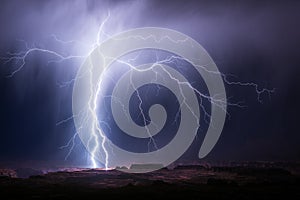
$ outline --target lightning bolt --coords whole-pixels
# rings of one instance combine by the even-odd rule
[[[26,66],[28,58],[35,55],[35,53],[40,53],[48,55],[54,57],[46,62],[48,66],[51,63],[58,63],[74,59],[83,60],[91,53],[93,49],[100,45],[103,40],[110,36],[104,31],[105,25],[108,21],[110,17],[110,11],[108,11],[108,14],[100,24],[93,44],[89,44],[85,42],[74,40],[65,41],[61,39],[57,36],[53,34],[49,37],[54,39],[54,41],[63,45],[68,45],[77,44],[83,46],[88,47],[89,51],[83,55],[65,55],[54,50],[43,48],[37,47],[29,44],[23,40],[16,40],[24,43],[25,49],[21,51],[15,53],[7,52],[7,55],[4,57],[0,57],[0,60],[3,60],[4,64],[8,64],[11,63],[16,64],[16,68],[7,75],[7,78],[12,78]],[[93,142],[93,151],[91,152],[90,159],[93,168],[99,167],[96,161],[95,156],[101,145],[102,150],[104,151],[105,157],[105,169],[108,169],[108,155],[105,146],[105,141],[106,137],[101,130],[99,124],[103,124],[106,122],[98,122],[96,114],[97,106],[96,98],[94,98],[95,93],[100,89],[100,81],[98,86],[95,88],[91,84],[90,88],[91,96],[88,106],[89,110],[92,114],[93,118],[93,127],[91,131],[92,132],[91,145]],[[73,150],[75,145],[75,140],[82,128],[79,128],[65,145],[61,146],[60,149],[70,148],[65,158],[66,159],[69,157]],[[61,88],[66,87],[72,85],[77,79],[82,77],[77,77],[62,83],[56,83]],[[68,117],[57,122],[56,125],[59,126],[72,120],[77,116],[72,115]],[[98,142],[98,137],[102,137],[102,142],[100,145]],[[84,123],[89,119],[85,119],[83,123]]]
[[[91,44],[74,40],[66,41],[62,40],[55,35],[50,36],[57,42],[66,45],[77,43],[76,44],[87,46],[90,50],[86,55],[64,55],[56,51],[44,48],[40,48],[35,46],[29,46],[25,41],[21,41],[25,44],[25,50],[15,53],[7,52],[7,56],[0,58],[6,64],[13,62],[17,64],[17,68],[6,77],[11,78],[23,69],[29,56],[37,52],[53,56],[54,58],[48,60],[47,64],[54,62],[63,62],[67,60],[75,59],[84,60],[93,50],[93,49],[101,44],[105,38],[112,37],[105,32],[105,27],[111,16],[109,11],[108,14],[100,24],[97,32],[95,41]],[[184,99],[180,104],[185,104],[199,123],[200,120],[191,108],[190,108],[186,102],[186,98],[183,91],[183,86],[186,86],[193,90],[200,98],[200,107],[206,116],[210,117],[209,110],[208,112],[202,102],[202,99],[206,99],[211,103],[221,108],[228,114],[225,106],[236,106],[241,108],[245,106],[240,102],[234,103],[227,101],[230,99],[220,99],[215,96],[210,96],[202,93],[189,82],[179,80],[170,73],[163,65],[165,63],[174,63],[179,60],[184,60],[190,63],[195,63],[178,56],[170,56],[160,61],[157,55],[156,61],[149,68],[141,69],[130,63],[139,58],[140,54],[135,57],[127,60],[122,60],[118,58],[110,58],[119,63],[124,64],[129,67],[131,71],[142,72],[151,70],[157,78],[158,76],[167,77],[177,84]],[[99,120],[97,114],[99,98],[104,96],[100,96],[101,87],[104,78],[100,77],[96,87],[91,81],[89,86],[90,92],[90,97],[88,103],[88,111],[92,117],[91,137],[89,139],[89,146],[92,150],[90,153],[90,160],[92,164],[92,168],[97,168],[98,166],[96,159],[98,153],[100,152],[105,161],[105,169],[109,169],[109,156],[106,145],[107,138],[102,130],[100,125],[102,124],[106,126],[110,129],[109,125],[105,122]],[[261,95],[265,93],[269,95],[275,92],[275,89],[262,88],[256,83],[252,82],[230,81],[228,75],[214,71],[208,71],[205,65],[194,66],[212,74],[221,75],[224,81],[228,85],[236,85],[244,87],[253,87],[257,95],[257,100],[262,103]],[[136,92],[139,102],[138,107],[143,120],[143,123],[149,136],[148,150],[150,150],[150,146],[152,143],[157,150],[158,148],[155,141],[151,135],[150,131],[147,126],[149,122],[146,117],[142,106],[143,102],[141,96],[132,79],[131,75],[130,84]],[[60,147],[60,149],[69,148],[68,152],[65,159],[67,159],[74,149],[75,144],[75,140],[79,132],[83,130],[80,127],[77,131],[65,145]],[[175,43],[183,43],[187,41],[187,39],[175,41],[167,35],[157,38],[153,36],[148,36],[155,39],[155,42],[159,43],[165,39],[167,39]],[[72,85],[79,76],[68,81],[57,84],[60,88]],[[73,119],[78,116],[72,115],[56,123],[57,126],[61,125]],[[135,36],[130,36],[146,40],[144,37],[137,35]],[[111,98],[121,104],[123,103],[112,96]],[[92,71],[88,71],[88,72],[91,78],[93,76]],[[87,116],[83,122],[84,124],[89,120]],[[157,94],[159,94],[160,87],[157,85]],[[164,74],[159,73],[158,69],[164,72]],[[99,144],[99,137],[101,137],[101,141]],[[123,109],[126,105],[122,105]],[[212,63],[207,63],[208,65]],[[179,114],[179,109],[177,113]]]

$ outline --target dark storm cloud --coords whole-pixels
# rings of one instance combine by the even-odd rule
[[[246,108],[229,108],[230,117],[227,121],[222,135],[213,152],[209,155],[208,159],[238,159],[242,160],[253,159],[299,159],[300,151],[297,143],[300,139],[297,124],[300,98],[298,92],[300,88],[299,79],[299,50],[300,42],[299,13],[300,3],[296,1],[281,2],[267,1],[259,2],[219,1],[59,1],[2,1],[0,8],[0,48],[1,56],[5,56],[7,51],[15,52],[25,49],[25,44],[15,39],[21,39],[37,46],[75,55],[84,54],[90,48],[79,44],[65,45],[59,44],[49,37],[54,34],[65,40],[78,40],[91,44],[95,41],[98,26],[110,9],[111,17],[107,25],[107,33],[113,34],[130,28],[148,26],[157,26],[171,28],[182,32],[197,40],[209,53],[216,62],[221,72],[237,76],[229,78],[234,81],[257,82],[261,87],[276,88],[276,93],[272,95],[270,101],[267,95],[262,96],[263,103],[259,103],[254,88],[225,85],[228,95],[234,102],[245,101]],[[16,67],[12,63],[8,64],[1,63],[0,76],[0,90],[1,94],[0,105],[1,126],[0,157],[7,159],[21,158],[42,160],[51,159],[61,160],[67,152],[59,150],[58,147],[65,144],[75,130],[72,121],[60,127],[55,125],[57,121],[71,115],[71,101],[72,87],[58,88],[57,82],[65,81],[74,77],[80,64],[79,60],[47,65],[48,55],[35,53],[28,58],[28,64],[12,80],[4,77]],[[197,141],[187,154],[187,159],[195,159],[201,141]],[[83,151],[83,147],[78,144],[77,151]],[[73,155],[74,159],[79,156]]]

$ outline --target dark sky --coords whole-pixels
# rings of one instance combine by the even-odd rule
[[[298,128],[300,107],[300,51],[299,1],[248,1],[186,1],[50,1],[2,1],[0,8],[0,57],[7,57],[9,52],[22,52],[28,46],[53,50],[65,55],[85,55],[89,46],[81,43],[93,44],[98,26],[109,9],[112,13],[106,31],[110,34],[137,27],[154,26],[175,29],[192,37],[204,47],[214,60],[222,73],[229,74],[230,81],[253,82],[259,84],[259,89],[266,88],[270,89],[275,88],[275,92],[270,96],[266,93],[261,94],[259,102],[255,87],[225,85],[227,94],[232,102],[243,101],[245,108],[228,107],[228,115],[223,132],[216,146],[206,159],[213,160],[300,160],[300,136]],[[87,153],[79,139],[75,139],[75,147],[69,158],[65,161],[69,148],[59,149],[67,143],[75,131],[72,119],[60,125],[56,123],[72,115],[72,83],[62,88],[58,84],[73,79],[83,59],[73,59],[57,63],[48,63],[49,60],[58,58],[50,54],[39,52],[33,52],[26,59],[26,63],[23,68],[11,78],[6,77],[22,63],[13,61],[6,63],[4,59],[0,60],[0,162],[23,161],[51,162],[61,165],[67,164],[85,165],[87,161]],[[200,136],[182,159],[191,161],[196,160],[201,138]],[[81,40],[81,42],[72,42],[60,43],[54,39],[53,34],[65,41]]]

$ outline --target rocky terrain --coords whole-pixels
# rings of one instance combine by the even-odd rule
[[[0,170],[0,194],[11,199],[25,198],[42,199],[77,199],[92,198],[96,199],[110,198],[155,199],[159,198],[178,199],[180,198],[185,199],[255,199],[286,199],[291,198],[296,199],[300,199],[300,176],[298,172],[298,165],[286,165],[288,166],[267,164],[252,165],[249,163],[246,165],[242,164],[230,165],[208,166],[199,165],[183,166],[178,166],[173,169],[169,169],[165,168],[154,172],[141,174],[133,174],[121,172],[117,170],[83,169],[73,168],[65,169],[62,171],[43,173],[41,171],[26,168],[24,169],[12,170],[4,169]]]

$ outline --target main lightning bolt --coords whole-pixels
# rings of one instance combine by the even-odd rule
[[[91,53],[93,49],[101,44],[103,36],[107,38],[111,36],[105,32],[105,26],[111,17],[109,11],[108,14],[99,26],[95,41],[92,45],[82,42],[73,40],[69,41],[64,41],[60,39],[55,35],[50,35],[55,41],[65,45],[75,43],[88,46],[91,48],[87,54],[83,55],[70,55],[66,56],[56,51],[48,49],[30,46],[23,40],[26,50],[15,53],[8,52],[6,56],[0,58],[5,64],[13,62],[17,64],[17,68],[6,77],[11,78],[20,71],[21,71],[26,64],[26,61],[29,56],[37,52],[53,56],[54,58],[48,60],[48,64],[54,62],[63,62],[72,59],[84,59]],[[131,71],[143,72],[149,70],[153,71],[158,76],[166,76],[177,84],[184,99],[179,103],[187,105],[185,96],[182,90],[182,86],[187,86],[195,92],[201,98],[200,107],[204,112],[206,117],[210,117],[210,114],[202,103],[202,98],[206,99],[211,103],[223,109],[227,114],[226,105],[231,106],[244,107],[240,102],[236,103],[228,102],[228,99],[220,99],[213,96],[206,95],[202,93],[189,82],[184,82],[179,80],[166,70],[163,65],[165,63],[173,63],[177,60],[183,60],[194,63],[178,56],[170,56],[162,60],[157,59],[148,69],[141,69],[134,66],[131,62],[138,58],[139,54],[134,58],[126,60],[121,60],[118,58],[112,58],[118,62],[127,65]],[[105,121],[99,121],[97,114],[98,105],[103,77],[100,78],[96,86],[91,83],[89,87],[90,91],[90,97],[88,103],[88,110],[92,117],[91,137],[89,139],[89,145],[91,145],[90,159],[93,168],[97,168],[96,154],[101,153],[105,161],[105,169],[109,169],[109,155],[106,146],[106,137],[101,128],[100,124],[110,127]],[[200,66],[195,66],[209,73],[221,75],[225,83],[229,85],[233,85],[253,87],[257,94],[257,100],[262,103],[261,96],[263,93],[271,94],[276,90],[265,88],[260,89],[258,83],[250,82],[230,81],[227,75],[219,72],[211,71],[207,71],[206,67],[202,65]],[[130,84],[137,92],[137,96],[139,100],[139,105],[138,105],[143,122],[149,136],[148,151],[151,142],[157,150],[158,149],[156,143],[147,127],[148,122],[142,106],[143,102],[138,89],[130,78]],[[75,139],[82,130],[79,128],[66,145],[60,147],[61,149],[70,147],[66,157],[66,160],[72,152],[75,144]],[[158,39],[154,38],[157,43],[159,43],[166,38],[175,43],[186,42],[186,40],[178,41],[173,41],[171,37],[165,35]],[[56,125],[60,125],[71,120],[77,116],[72,115],[56,123]],[[77,79],[75,78],[60,84],[59,87],[65,87],[72,84]],[[190,111],[199,123],[199,120],[192,108],[188,107]],[[137,35],[132,37],[143,39],[148,39],[141,36]],[[157,69],[163,70],[164,74],[158,73]],[[86,118],[82,123],[86,123],[89,119]],[[92,78],[92,70],[88,72]],[[101,142],[99,143],[99,137],[101,137]],[[114,100],[118,100],[113,97],[110,97]],[[160,89],[158,85],[158,94]]]
[[[103,40],[109,36],[104,30],[106,24],[110,17],[110,11],[100,24],[98,30],[96,34],[95,41],[92,45],[84,42],[75,40],[65,41],[61,39],[57,36],[53,34],[49,36],[55,41],[63,45],[78,44],[89,48],[90,49],[86,54],[82,55],[71,55],[65,56],[65,55],[54,50],[34,46],[30,46],[26,41],[22,40],[17,40],[24,43],[25,48],[26,49],[15,53],[7,52],[7,55],[4,57],[0,57],[0,59],[4,61],[4,64],[12,63],[17,64],[16,69],[11,72],[7,76],[7,78],[12,78],[25,67],[28,58],[36,53],[40,53],[49,55],[54,58],[48,60],[47,65],[54,62],[57,63],[75,59],[84,60],[91,52],[95,48],[100,45]],[[92,135],[91,141],[93,141],[93,150],[91,153],[90,160],[94,169],[98,167],[95,157],[96,153],[99,149],[101,144],[101,147],[105,155],[105,169],[108,169],[108,155],[105,146],[105,140],[106,138],[102,131],[101,131],[99,123],[106,123],[104,122],[98,122],[96,114],[97,106],[96,98],[94,96],[100,88],[100,81],[96,89],[91,84],[90,87],[91,97],[88,106],[89,110],[92,114],[93,118],[93,128],[91,129]],[[69,157],[73,150],[75,145],[75,140],[78,135],[78,132],[82,131],[80,127],[76,132],[67,143],[67,144],[60,147],[60,149],[69,148],[69,150],[65,158],[66,159]],[[62,83],[57,83],[60,88],[69,86],[75,82],[76,78],[80,78],[82,77],[77,77]],[[77,117],[73,115],[61,120],[56,123],[57,126],[61,125]],[[102,143],[100,144],[98,142],[98,137],[102,137]],[[87,118],[83,123],[88,120]]]

